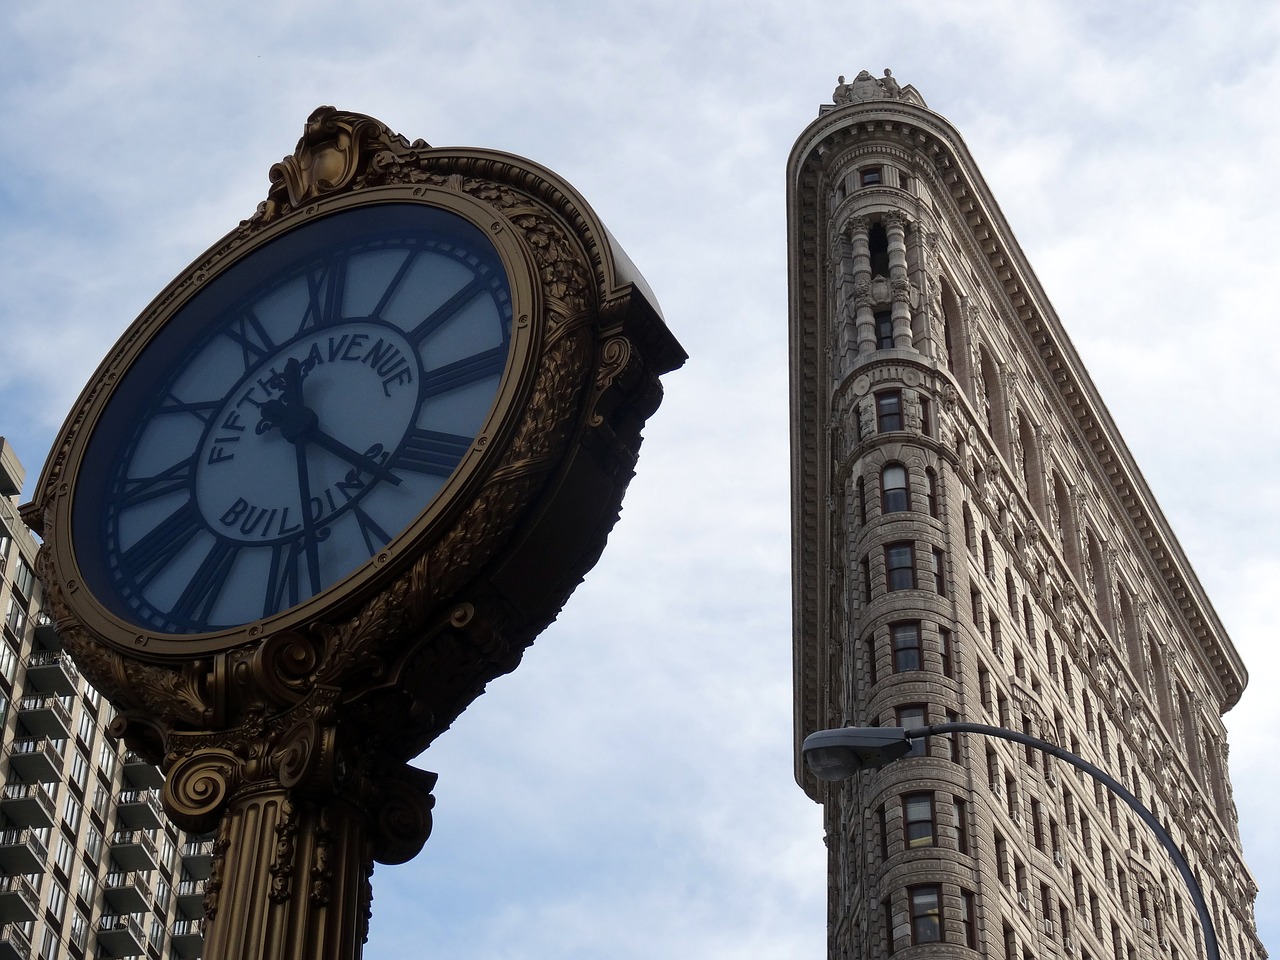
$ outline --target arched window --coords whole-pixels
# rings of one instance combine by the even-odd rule
[[[882,512],[887,513],[910,510],[910,499],[907,470],[900,464],[891,464],[884,467],[881,474]]]

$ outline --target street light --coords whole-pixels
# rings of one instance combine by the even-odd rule
[[[1206,960],[1219,960],[1217,939],[1208,908],[1199,885],[1180,849],[1155,816],[1121,783],[1104,771],[1078,756],[1050,742],[1025,734],[990,725],[965,722],[951,722],[909,729],[898,727],[850,727],[817,731],[806,737],[802,746],[802,753],[811,772],[820,779],[834,781],[849,779],[861,769],[876,769],[903,757],[911,750],[912,741],[927,736],[954,733],[973,733],[1004,739],[1041,750],[1087,773],[1123,799],[1155,834],[1173,861],[1191,893],[1205,941]]]

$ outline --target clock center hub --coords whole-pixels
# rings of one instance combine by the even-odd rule
[[[399,330],[375,320],[357,320],[331,325],[297,338],[247,373],[210,420],[200,449],[195,478],[196,501],[206,525],[226,539],[254,544],[290,540],[310,529],[322,539],[330,522],[359,502],[381,481],[397,486],[401,479],[385,465],[413,425],[421,373],[418,357]]]

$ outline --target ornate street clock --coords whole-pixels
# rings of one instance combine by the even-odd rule
[[[363,939],[372,859],[396,863],[415,854],[429,834],[433,776],[408,765],[495,677],[511,669],[599,555],[633,469],[643,423],[660,401],[659,376],[685,360],[642,280],[581,197],[553,174],[520,158],[485,150],[440,150],[401,138],[373,119],[324,107],[313,114],[293,156],[272,167],[269,199],[160,295],[114,346],[71,412],[23,516],[44,539],[39,565],[59,631],[89,678],[118,708],[114,732],[167,771],[163,799],[170,816],[190,830],[216,830],[215,870],[207,895],[207,957],[355,957]]]

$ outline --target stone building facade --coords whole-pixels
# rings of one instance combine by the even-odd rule
[[[42,609],[41,587],[34,574],[37,544],[18,515],[17,502],[25,474],[11,447],[0,437],[0,610],[5,615],[0,638],[0,889],[0,960],[81,960],[112,957],[187,960],[201,956],[204,887],[210,870],[213,841],[187,835],[169,823],[160,806],[161,773],[108,735],[113,709],[79,674]]]
[[[913,88],[863,72],[824,105],[791,151],[788,179],[797,780],[824,809],[829,862],[829,954],[830,958],[951,957],[1187,960],[1203,954],[1193,906],[1177,871],[1146,826],[1117,798],[1068,765],[1005,741],[965,734],[919,744],[913,756],[843,784],[820,784],[805,771],[798,744],[811,731],[845,725],[915,726],[959,719],[1002,726],[1051,740],[1112,773],[1155,813],[1187,856],[1209,903],[1224,958],[1265,958],[1251,913],[1257,889],[1243,859],[1227,770],[1227,742],[1221,716],[1239,700],[1247,673],[960,136]]]

